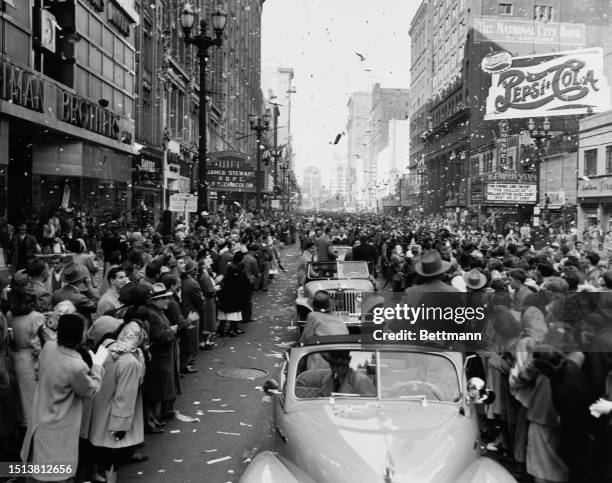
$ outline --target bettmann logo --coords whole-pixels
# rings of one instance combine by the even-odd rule
[[[495,108],[500,112],[505,112],[508,108],[527,109],[533,109],[542,106],[554,99],[572,102],[584,98],[589,94],[590,90],[599,91],[598,85],[599,81],[593,70],[582,71],[586,64],[583,60],[571,59],[557,66],[553,66],[540,73],[528,73],[519,69],[510,69],[500,75],[499,84],[503,85],[505,89],[504,95],[496,97]]]

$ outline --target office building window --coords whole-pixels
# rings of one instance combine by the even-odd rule
[[[584,174],[588,176],[591,175],[595,175],[597,172],[597,149],[591,149],[584,152]]]
[[[553,21],[553,7],[549,6],[535,5],[534,8],[534,20],[538,21],[547,22]]]
[[[510,3],[500,3],[498,6],[498,14],[501,15],[512,15],[513,11],[513,5]]]
[[[607,147],[606,145],[606,174],[612,174],[612,145],[608,145]]]

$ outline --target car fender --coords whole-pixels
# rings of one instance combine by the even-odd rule
[[[294,464],[282,457],[277,453],[270,451],[264,451],[256,456],[251,462],[240,479],[238,483],[317,483],[314,480]]]
[[[516,483],[516,480],[505,468],[495,461],[486,457],[481,457],[470,465],[460,476],[457,480],[457,483]]]

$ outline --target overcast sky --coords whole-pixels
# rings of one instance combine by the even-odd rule
[[[266,0],[263,7],[262,34],[262,53],[263,67],[281,62],[284,67],[293,67],[295,72],[294,85],[297,92],[292,98],[292,131],[296,156],[296,170],[299,177],[307,166],[316,166],[323,170],[323,184],[329,185],[327,172],[335,152],[346,155],[346,136],[336,147],[330,144],[338,133],[346,130],[347,104],[351,92],[370,89],[378,81],[382,87],[409,88],[410,54],[408,28],[421,0]],[[356,52],[364,56],[363,62]]]

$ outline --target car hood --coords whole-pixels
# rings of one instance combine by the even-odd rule
[[[341,280],[321,280],[308,282],[305,287],[306,296],[311,296],[319,290],[347,290],[372,291],[373,287],[370,280],[360,279],[345,279]]]
[[[300,441],[296,454],[289,456],[314,479],[322,483],[330,481],[341,482],[365,481],[370,482],[455,482],[464,470],[478,458],[477,429],[475,421],[459,414],[459,406],[431,403],[424,407],[420,401],[364,402],[360,403],[337,399],[335,404],[324,403],[324,408],[302,409],[290,415],[289,420],[293,435]],[[385,479],[385,472],[390,478]]]

